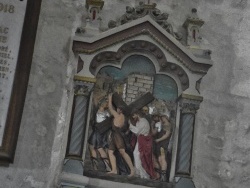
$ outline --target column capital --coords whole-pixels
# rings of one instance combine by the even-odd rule
[[[96,80],[95,78],[86,77],[76,76],[74,77],[75,83],[74,81],[75,85],[74,94],[79,96],[83,95],[81,96],[89,96],[92,91],[92,90],[94,87]]]
[[[200,106],[200,104],[203,100],[203,97],[199,96],[186,94],[182,94],[178,99],[179,105],[181,107],[182,113],[194,113],[194,115],[199,108]]]

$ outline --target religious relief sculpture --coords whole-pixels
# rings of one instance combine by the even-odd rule
[[[103,27],[101,20],[104,2],[103,0],[86,0],[87,15],[84,27],[78,27],[72,48],[78,62],[76,77],[85,82],[84,84],[79,83],[75,89],[75,96],[72,111],[72,120],[69,137],[67,155],[70,160],[65,165],[66,172],[74,172],[90,178],[95,178],[126,183],[138,184],[150,187],[172,187],[179,183],[174,180],[189,177],[191,181],[193,139],[195,123],[195,116],[202,98],[199,91],[199,86],[203,77],[212,65],[211,56],[211,51],[200,48],[201,38],[200,28],[205,23],[197,15],[197,9],[192,9],[191,15],[187,17],[183,25],[186,30],[186,41],[181,41],[181,34],[176,33],[168,20],[168,14],[157,9],[155,3],[140,3],[136,7],[126,6],[126,13],[108,23],[109,29]],[[93,90],[86,89],[91,87],[86,87],[88,83],[94,85]],[[83,185],[94,187],[89,180]],[[76,138],[77,134],[82,137]]]
[[[96,171],[105,173],[112,176],[117,175],[126,175],[130,177],[136,177],[151,180],[164,181],[168,181],[170,169],[171,155],[171,145],[170,140],[174,126],[174,115],[176,106],[175,102],[158,99],[153,96],[154,91],[155,75],[151,75],[135,72],[128,73],[125,77],[119,78],[115,75],[111,75],[113,67],[107,68],[104,67],[97,76],[97,80],[93,92],[93,110],[91,124],[88,141],[89,153],[86,157],[85,164],[88,168],[86,171]]]

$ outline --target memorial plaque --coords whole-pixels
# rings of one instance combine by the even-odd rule
[[[32,0],[0,0],[0,78],[0,163],[5,165],[13,161],[22,113],[26,92],[32,57],[34,45],[35,37],[39,14],[41,0],[33,2]]]
[[[3,136],[5,128],[8,109],[15,74],[18,55],[20,44],[21,36],[26,8],[27,1],[5,0],[0,0],[0,17],[1,21],[0,30],[0,113],[1,111],[0,120],[0,146],[2,146]]]

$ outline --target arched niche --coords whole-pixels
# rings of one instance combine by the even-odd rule
[[[155,108],[157,105],[157,110],[161,115],[166,114],[170,117],[170,112],[171,114],[172,133],[175,129],[177,109],[177,99],[180,91],[182,91],[182,86],[175,81],[174,77],[176,77],[174,71],[172,74],[168,71],[160,71],[159,64],[156,57],[150,57],[150,55],[145,55],[141,52],[132,51],[133,53],[128,53],[125,57],[120,59],[120,61],[113,61],[109,55],[107,60],[99,64],[93,72],[95,74],[96,82],[93,91],[93,101],[97,98],[101,100],[106,97],[109,92],[113,93],[117,93],[121,95],[121,97],[126,103],[128,105],[134,102],[144,94],[148,92],[152,93],[155,99],[153,102],[144,104],[150,108]],[[93,170],[91,164],[90,154],[87,149],[86,150],[84,159],[85,172],[83,173],[87,176],[92,176]],[[169,164],[167,171],[168,183],[171,171],[171,164],[172,154],[175,158],[176,153],[172,153],[174,134],[169,145],[168,156],[166,156],[166,161],[167,159]],[[87,129],[89,131],[85,135],[86,138],[90,138],[93,130],[90,125]],[[105,52],[101,52],[94,57],[92,61],[93,63],[95,61],[96,57],[105,56]],[[105,171],[104,167],[99,159],[98,163],[100,167],[99,171]],[[123,175],[127,173],[122,171],[119,175]],[[87,143],[85,143],[85,148],[89,147]]]

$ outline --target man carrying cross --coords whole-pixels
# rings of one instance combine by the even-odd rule
[[[129,128],[133,133],[137,135],[137,142],[133,153],[136,172],[136,175],[139,175],[141,178],[148,179],[150,178],[155,179],[156,177],[154,170],[152,158],[152,146],[153,140],[151,135],[150,134],[150,127],[149,123],[146,118],[143,117],[143,113],[139,110],[136,111],[132,113],[132,117],[135,122],[134,124],[130,121],[129,120],[130,125]]]
[[[135,170],[132,161],[130,157],[126,152],[125,149],[126,147],[124,139],[122,134],[122,130],[123,132],[125,128],[125,118],[124,113],[122,107],[118,106],[117,109],[118,110],[114,110],[112,103],[112,94],[110,94],[109,97],[108,105],[110,112],[113,116],[112,129],[109,139],[109,147],[108,152],[112,169],[109,173],[110,174],[118,174],[116,162],[116,158],[114,154],[114,151],[117,149],[129,167],[130,171],[129,177],[130,175],[130,177],[135,175]]]

